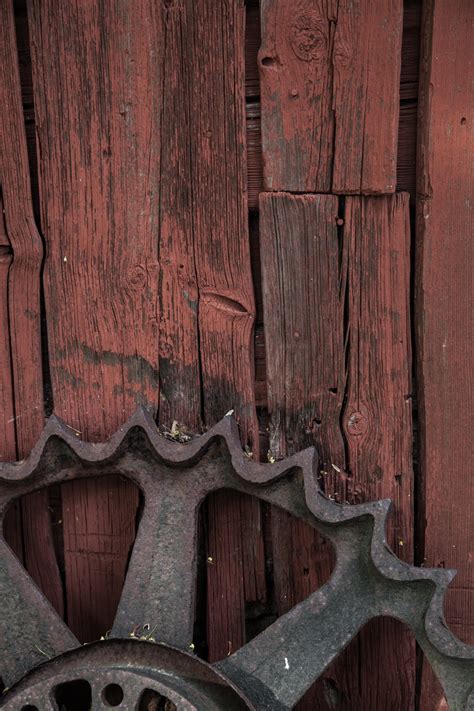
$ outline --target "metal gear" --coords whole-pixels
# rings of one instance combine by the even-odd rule
[[[340,505],[326,498],[318,486],[316,450],[308,449],[274,464],[259,464],[243,454],[235,421],[229,415],[205,434],[181,445],[161,436],[150,413],[141,409],[105,444],[90,444],[80,441],[69,427],[53,416],[27,461],[0,464],[0,523],[13,500],[43,487],[82,477],[116,474],[132,479],[143,492],[144,508],[114,624],[109,639],[82,646],[32,581],[0,533],[0,674],[8,688],[0,702],[1,709],[28,711],[57,711],[59,691],[72,680],[81,680],[91,692],[88,707],[94,710],[107,708],[136,709],[143,695],[154,694],[169,709],[229,710],[252,709],[276,711],[291,708],[371,617],[392,616],[410,627],[442,685],[452,711],[474,709],[474,650],[452,636],[443,619],[443,597],[454,571],[417,568],[400,561],[386,544],[385,527],[390,501],[380,501],[359,505]],[[235,653],[213,666],[191,654],[194,616],[198,509],[208,493],[225,487],[258,497],[285,510],[310,524],[334,545],[337,561],[329,581]],[[155,630],[153,641],[130,637],[138,627]]]

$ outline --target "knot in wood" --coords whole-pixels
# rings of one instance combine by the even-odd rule
[[[127,284],[130,288],[134,290],[138,290],[142,289],[146,286],[147,280],[147,274],[146,269],[142,264],[138,264],[129,268],[127,275]]]
[[[368,422],[366,417],[362,413],[358,411],[353,411],[349,417],[347,423],[347,429],[349,433],[354,436],[360,436],[366,433],[368,426]]]
[[[298,16],[292,25],[290,42],[295,55],[300,59],[308,62],[316,60],[321,62],[324,58],[327,50],[327,45],[323,22],[317,13],[309,11]]]

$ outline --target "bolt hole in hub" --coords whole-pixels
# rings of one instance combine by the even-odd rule
[[[124,693],[121,686],[117,684],[111,683],[104,687],[102,694],[102,699],[106,706],[114,707],[119,706],[122,702],[124,698]]]
[[[212,666],[192,655],[161,644],[136,640],[112,639],[82,646],[46,662],[33,670],[7,692],[2,700],[1,708],[10,711],[49,711],[54,708],[58,711],[85,711],[112,708],[142,711],[207,711],[245,711],[254,708],[236,688]]]

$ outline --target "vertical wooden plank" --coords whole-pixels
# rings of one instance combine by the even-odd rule
[[[193,195],[191,168],[193,157],[193,137],[190,128],[192,111],[197,109],[193,102],[192,86],[189,82],[189,74],[192,63],[192,23],[187,8],[178,3],[169,3],[163,14],[164,35],[163,70],[161,170],[159,193],[160,205],[159,261],[160,265],[159,299],[160,303],[159,357],[160,392],[159,424],[170,429],[174,420],[194,432],[200,431],[202,424],[201,381],[199,346],[198,311],[199,295],[195,261]]]
[[[285,193],[263,193],[260,199],[260,225],[264,316],[267,353],[273,354],[267,363],[268,385],[268,406],[270,417],[270,450],[275,458],[283,457],[306,446],[317,445],[324,468],[329,461],[344,469],[345,461],[344,445],[339,422],[344,393],[344,333],[337,217],[338,211],[338,198],[334,196],[312,195],[295,196]]]
[[[16,457],[16,440],[15,436],[13,388],[8,309],[8,275],[12,260],[12,255],[4,227],[3,218],[3,203],[0,197],[0,355],[0,461],[14,461]],[[8,512],[3,523],[5,538],[19,559],[23,561],[23,539],[21,521],[21,507],[19,503],[15,503],[13,509]]]
[[[339,0],[262,0],[262,47],[259,54],[260,62],[262,106],[262,131],[265,189],[270,190],[285,190],[301,192],[384,193],[395,191],[400,66],[402,27],[402,0],[384,0],[380,2]]]
[[[8,276],[13,257],[6,231],[3,216],[3,201],[0,194],[0,461],[14,461],[16,457],[12,369],[10,347],[8,302]]]
[[[410,250],[407,195],[366,198],[346,198],[344,219],[339,217],[337,196],[273,194],[261,195],[261,236],[266,348],[273,355],[268,361],[268,399],[271,422],[271,452],[277,457],[313,443],[319,450],[323,463],[321,475],[327,493],[337,500],[356,502],[390,496],[395,503],[395,515],[389,539],[401,557],[412,558],[411,372],[410,367],[409,278]],[[356,645],[336,663],[305,698],[301,708],[313,708],[315,704],[327,702],[329,686],[345,708],[409,708],[414,698],[414,644],[404,629],[386,621],[361,634]],[[314,535],[287,517],[282,521],[280,512],[272,512],[275,586],[279,611],[285,611],[317,586],[331,570],[331,557]],[[380,682],[360,683],[360,669],[370,657],[369,670],[378,667]]]
[[[190,21],[188,79],[190,87],[191,177],[193,201],[193,239],[199,297],[198,314],[200,358],[203,391],[202,408],[204,423],[210,426],[232,408],[240,422],[242,441],[258,456],[258,426],[255,407],[253,361],[253,331],[255,311],[249,248],[245,119],[245,8],[243,0],[220,3],[209,0],[185,2]],[[210,660],[221,658],[245,642],[245,599],[257,593],[256,584],[262,577],[258,571],[264,567],[259,504],[220,492],[210,500],[208,512],[208,557],[213,561],[208,567],[208,643]],[[253,565],[243,567],[242,557]]]
[[[264,194],[260,198],[260,231],[266,351],[272,356],[267,359],[268,387],[268,407],[270,418],[270,452],[272,457],[279,458],[314,444],[320,453],[322,474],[326,474],[332,462],[342,470],[345,466],[344,443],[339,423],[344,395],[344,332],[343,317],[344,276],[340,270],[340,251],[337,222],[338,197],[326,195],[295,196],[285,193]],[[283,614],[319,586],[329,577],[334,561],[328,546],[314,530],[274,507],[271,514],[274,582],[277,613]],[[308,692],[299,708],[311,709],[322,700],[316,689]]]
[[[37,114],[42,220],[48,251],[44,276],[50,360],[55,411],[87,440],[104,440],[141,404],[158,407],[158,231],[163,30],[161,23],[161,8],[144,0],[110,3],[99,0],[77,4],[49,0],[31,3],[31,35],[35,102]],[[69,625],[81,640],[90,640],[111,627],[134,534],[137,493],[135,488],[115,479],[89,483],[75,481],[63,488],[64,540]]]
[[[2,194],[5,232],[13,254],[13,259],[8,268],[8,314],[9,344],[12,374],[13,412],[17,457],[22,458],[27,455],[39,436],[44,424],[42,358],[40,324],[40,278],[43,255],[42,242],[34,220],[22,105],[13,6],[9,0],[0,4],[0,185]],[[62,587],[54,552],[47,496],[45,491],[23,498],[22,505],[27,569],[59,612],[63,612]],[[13,454],[10,430],[8,456]]]
[[[396,169],[403,7],[403,0],[380,0],[375,3],[370,0],[340,0],[334,39],[334,94],[335,126],[333,191],[337,193],[394,193],[396,186]]]
[[[420,92],[417,193],[416,316],[418,391],[420,411],[420,472],[423,480],[420,489],[420,527],[426,565],[458,569],[458,573],[449,589],[444,608],[447,622],[457,636],[470,643],[474,642],[472,619],[474,580],[470,548],[472,537],[472,473],[468,464],[472,461],[472,367],[473,353],[471,269],[472,257],[473,154],[474,148],[473,130],[474,112],[472,36],[474,4],[460,0],[447,3],[430,0],[424,4]],[[422,708],[443,708],[442,693],[425,664],[420,704]]]
[[[304,192],[328,192],[331,188],[334,130],[334,114],[332,104],[332,48],[334,37],[334,24],[337,18],[337,2],[322,0],[261,0],[262,45],[259,54],[262,118],[262,139],[265,189],[272,191],[284,190]]]
[[[410,238],[408,193],[401,193],[394,196],[367,198],[346,198],[344,236],[347,264],[348,288],[348,324],[349,332],[347,395],[342,422],[347,448],[352,491],[348,489],[348,497],[355,501],[391,498],[395,507],[387,540],[400,558],[411,560],[413,553],[413,532],[412,401],[410,312]]]
[[[346,400],[341,421],[346,444],[347,466],[344,498],[352,503],[387,498],[393,501],[393,511],[387,531],[388,542],[400,558],[411,561],[413,554],[413,509],[411,336],[410,329],[410,253],[409,196],[405,193],[392,196],[345,198],[344,257],[347,262],[347,309],[349,340],[348,347]],[[359,635],[357,643],[341,657],[332,670],[345,700],[344,708],[411,708],[414,702],[415,684],[415,642],[406,629],[392,620],[375,620]]]

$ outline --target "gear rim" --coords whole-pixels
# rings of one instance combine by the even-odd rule
[[[168,487],[161,513],[169,506],[181,516],[190,509],[195,512],[207,494],[219,488],[232,488],[278,505],[314,526],[335,546],[337,560],[336,569],[327,583],[253,640],[216,667],[250,698],[258,709],[290,708],[355,634],[349,623],[337,626],[336,642],[329,637],[317,641],[317,660],[313,638],[308,646],[300,632],[297,642],[301,648],[292,650],[289,658],[301,659],[301,664],[293,664],[292,676],[279,674],[273,658],[282,651],[275,646],[275,638],[287,637],[308,618],[323,620],[327,609],[336,601],[336,611],[344,600],[344,586],[350,575],[362,585],[357,598],[364,600],[360,613],[363,622],[382,614],[400,619],[412,629],[443,687],[450,707],[456,711],[473,708],[474,650],[455,638],[445,624],[443,616],[443,596],[454,572],[416,568],[399,560],[389,548],[385,538],[385,524],[391,502],[381,501],[350,506],[338,504],[326,498],[318,486],[316,452],[310,448],[274,464],[260,464],[246,457],[241,448],[236,422],[229,415],[208,432],[185,444],[170,442],[160,435],[150,412],[141,409],[107,442],[99,445],[82,442],[67,425],[52,416],[29,458],[23,462],[0,464],[0,514],[2,518],[11,500],[51,484],[94,474],[119,473],[132,479],[158,505],[151,481],[160,481],[162,493]],[[141,535],[142,523],[138,531],[112,636],[126,639],[136,606],[126,599],[133,590],[131,571],[140,571],[140,558],[147,543],[162,550],[158,560],[170,543],[161,541],[153,522],[157,511],[149,506],[145,526],[152,529],[150,535]],[[12,581],[18,583],[18,596],[45,611],[44,600],[25,572],[21,574],[4,540],[0,537],[0,591],[5,592]],[[18,642],[17,635],[7,629],[11,619],[4,611],[0,624],[4,640],[11,641],[16,650],[29,649],[24,662],[17,660],[7,670],[7,679],[14,683],[42,661],[31,649],[31,641],[39,631],[33,619],[29,619],[30,646]],[[159,642],[187,650],[190,630],[172,629],[178,615],[162,591],[148,605],[145,589],[140,598],[148,617],[151,609],[172,617]],[[194,600],[192,588],[195,559],[192,549],[196,535],[183,543],[191,571],[185,574],[188,618]],[[55,656],[79,645],[67,627],[55,620],[55,631],[60,630],[64,644],[53,650]],[[5,644],[0,654],[0,668],[4,674]],[[181,539],[175,551],[181,555]],[[142,550],[135,553],[138,540]]]

